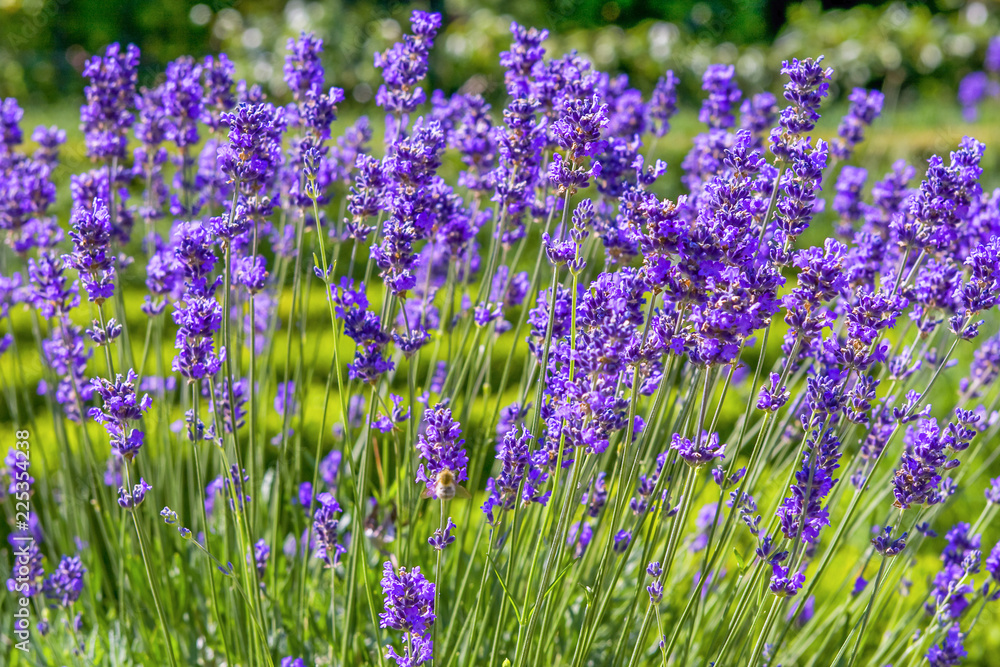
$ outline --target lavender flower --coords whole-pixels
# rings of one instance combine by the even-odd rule
[[[104,201],[95,198],[92,209],[76,209],[72,215],[70,236],[74,244],[73,253],[63,256],[68,266],[77,269],[91,300],[99,304],[113,295],[115,272],[110,245],[112,230],[108,209]]]
[[[64,272],[66,267],[65,257],[56,255],[48,251],[42,251],[36,258],[28,258],[27,263],[29,281],[25,293],[25,301],[39,311],[44,318],[64,320],[69,313],[80,304],[80,300],[76,281],[70,282]],[[14,286],[13,281],[20,285],[20,274],[11,280],[11,290]],[[9,314],[8,306],[5,302],[2,307],[4,317]]]
[[[321,59],[323,48],[323,40],[317,38],[314,34],[302,32],[298,38],[289,38],[287,42],[287,53],[283,68],[284,78],[295,102],[303,102],[309,92],[322,89],[325,74]]]
[[[817,141],[816,148],[807,152],[802,145],[789,149],[786,157],[791,163],[787,178],[783,182],[783,194],[778,199],[776,207],[776,227],[775,240],[784,242],[783,254],[800,234],[806,229],[814,213],[817,190],[821,189],[823,172],[827,164],[828,146],[824,141]]]
[[[776,121],[779,112],[776,99],[772,94],[765,92],[744,100],[740,108],[741,115],[740,124],[741,129],[750,131],[754,139],[754,148],[758,150],[762,148],[764,139]]]
[[[43,590],[46,598],[63,607],[69,607],[79,598],[83,588],[83,578],[87,571],[83,566],[79,556],[63,556],[56,568],[44,581]]]
[[[865,206],[861,199],[861,192],[867,178],[867,170],[849,165],[844,167],[838,177],[836,184],[835,195],[832,206],[833,210],[841,216],[842,224],[837,230],[839,234],[847,235],[851,234],[851,224],[861,219],[865,212]]]
[[[458,422],[452,419],[451,410],[440,404],[433,409],[426,410],[424,416],[424,433],[418,436],[416,447],[423,461],[418,468],[416,481],[424,483],[430,497],[442,500],[450,500],[455,494],[455,485],[468,478],[466,468],[468,460],[461,437],[461,428]]]
[[[586,505],[586,514],[592,518],[598,518],[608,499],[608,491],[606,483],[607,474],[601,470],[593,479],[582,499],[581,504]]]
[[[12,532],[8,537],[8,542],[14,555],[11,563],[16,566],[16,570],[12,568],[12,577],[6,580],[6,586],[9,593],[24,597],[31,598],[44,590],[44,568],[42,564],[44,557],[35,540],[23,541],[17,538],[27,538],[29,534],[22,532]]]
[[[216,353],[212,336],[220,328],[223,314],[221,305],[213,298],[197,294],[189,291],[180,302],[175,305],[174,320],[178,327],[176,342],[177,353],[171,367],[191,382],[215,375],[220,369],[225,357],[225,348]]]
[[[699,115],[699,121],[706,124],[710,129],[727,129],[733,127],[735,120],[732,110],[742,95],[735,81],[735,67],[731,65],[717,65],[708,65],[703,77],[702,89],[709,93],[703,102]]]
[[[661,580],[656,579],[646,587],[650,598],[650,603],[654,605],[658,604],[662,601],[663,593],[663,584]]]
[[[134,103],[140,52],[135,45],[129,44],[123,52],[118,42],[107,46],[104,56],[94,56],[88,60],[83,69],[83,76],[90,80],[90,84],[84,88],[85,103],[81,108],[81,128],[85,133],[88,156],[98,158],[125,158],[127,139],[126,133],[135,120],[130,110]]]
[[[821,504],[837,481],[831,476],[839,466],[842,445],[835,435],[835,429],[830,428],[823,432],[815,431],[808,434],[801,466],[795,473],[796,482],[791,486],[791,494],[782,501],[777,512],[783,533],[790,539],[800,538],[810,544],[817,543],[820,529],[829,523],[829,510]],[[786,571],[779,579],[790,581]]]
[[[118,503],[123,509],[132,510],[140,505],[143,501],[147,492],[152,488],[144,479],[140,478],[140,482],[134,486],[131,492],[125,487],[120,487],[118,493]]]
[[[879,91],[855,88],[849,96],[850,107],[848,114],[842,121],[838,129],[838,139],[833,143],[831,151],[836,158],[842,160],[849,159],[854,149],[864,139],[864,129],[872,124],[881,112],[885,96]]]
[[[51,126],[47,128],[43,126],[37,126],[31,135],[31,139],[40,146],[33,155],[35,159],[51,167],[55,167],[59,161],[59,146],[65,144],[67,139],[65,131],[55,126]]]
[[[535,100],[520,98],[512,101],[504,111],[505,126],[497,131],[499,164],[492,177],[495,187],[494,201],[499,204],[504,215],[504,225],[496,231],[507,248],[525,235],[523,217],[531,206],[531,193],[539,177],[539,171],[545,137],[545,126],[537,121],[535,114],[540,104]]]
[[[876,537],[871,540],[876,552],[888,557],[896,556],[905,548],[906,544],[907,533],[905,532],[897,539],[891,539],[892,526],[886,526]]]
[[[442,551],[448,546],[454,542],[455,538],[451,532],[457,527],[449,516],[446,526],[443,531],[439,528],[435,530],[433,535],[428,539],[428,543],[435,551]]]
[[[947,167],[939,156],[932,156],[928,162],[928,170],[916,196],[909,198],[905,216],[899,216],[893,220],[892,227],[902,242],[937,252],[956,252],[961,239],[960,233],[970,209],[970,203],[982,194],[978,180],[982,172],[980,165],[985,146],[971,137],[964,137],[957,151],[952,152],[950,163]]]
[[[525,99],[530,97],[532,92],[531,81],[534,66],[543,59],[545,51],[541,44],[548,38],[549,32],[543,29],[531,28],[526,28],[513,21],[510,28],[513,38],[510,49],[500,53],[500,63],[505,69],[505,81],[508,94],[515,99]]]
[[[679,456],[690,466],[697,468],[709,463],[716,458],[721,458],[725,449],[725,444],[720,445],[718,433],[704,433],[694,441],[676,433],[672,435],[670,448],[678,452]]]
[[[289,382],[277,384],[276,392],[273,405],[275,410],[278,414],[283,416],[296,414],[299,408],[297,400],[295,398],[295,381],[287,381]]]
[[[235,512],[237,507],[242,512],[246,503],[250,502],[251,498],[245,491],[245,483],[249,481],[249,477],[234,464],[230,466],[229,474],[224,479],[226,489],[228,493],[230,501],[230,506]]]
[[[780,597],[787,597],[794,596],[802,586],[805,580],[805,576],[800,572],[790,573],[789,569],[776,563],[772,565],[772,576],[769,584],[769,588],[772,593]]]
[[[677,87],[680,82],[671,69],[665,75],[659,78],[652,92],[650,101],[647,107],[647,113],[651,121],[654,137],[664,137],[670,130],[670,121],[677,111]]]
[[[415,276],[416,256],[413,246],[415,242],[427,237],[434,222],[431,186],[437,183],[435,173],[441,163],[441,154],[445,146],[444,134],[439,124],[434,121],[417,125],[412,135],[396,144],[395,151],[383,164],[383,170],[394,175],[394,184],[390,197],[390,214],[383,224],[382,241],[371,253],[387,285],[393,292],[403,295],[417,285]]]
[[[384,610],[380,615],[380,627],[404,632],[404,651],[401,656],[392,646],[386,647],[386,657],[394,661],[400,667],[415,667],[431,660],[434,652],[429,630],[435,621],[435,585],[425,579],[418,566],[409,571],[400,566],[398,573],[387,560],[384,564],[381,585],[385,597]]]
[[[492,188],[492,173],[496,166],[497,156],[497,146],[496,137],[490,114],[490,106],[479,95],[466,97],[466,109],[459,126],[454,133],[454,141],[460,152],[461,158],[467,169],[458,175],[458,184],[472,191],[477,195]]]
[[[168,64],[166,70],[166,79],[163,85],[162,98],[163,109],[169,119],[166,129],[166,138],[182,149],[197,143],[199,139],[198,122],[203,115],[203,91],[201,83],[202,68],[191,56],[184,56]],[[182,180],[182,189],[189,190],[194,186],[194,182]],[[190,167],[191,162],[181,165],[184,170]]]
[[[331,488],[336,488],[337,484],[337,478],[342,457],[342,453],[337,450],[332,450],[319,462],[319,470],[321,479]]]
[[[953,667],[961,664],[967,653],[963,644],[965,635],[961,631],[958,623],[954,623],[949,626],[946,636],[943,641],[933,646],[926,655],[930,667]]]
[[[828,93],[830,79],[834,71],[830,68],[822,68],[823,55],[814,60],[810,58],[801,61],[797,59],[783,62],[781,72],[790,78],[784,89],[784,98],[791,104],[780,112],[779,125],[771,132],[771,148],[778,159],[789,160],[793,155],[790,151],[797,148],[802,152],[801,137],[812,131],[820,116],[818,109],[823,99]]]
[[[985,492],[985,496],[988,502],[994,504],[1000,504],[1000,477],[990,479],[990,485]]]
[[[770,373],[770,384],[762,386],[759,392],[756,407],[760,410],[772,412],[779,410],[788,400],[790,396],[790,392],[786,386],[779,386],[781,378],[777,373]]]
[[[141,420],[144,413],[151,407],[152,401],[147,393],[138,399],[135,388],[136,374],[131,368],[124,379],[119,373],[113,382],[102,378],[93,378],[92,383],[94,389],[103,399],[103,408],[90,408],[88,415],[96,421],[104,426],[111,438],[112,449],[127,460],[131,460],[142,446],[144,439],[144,433],[132,424]]]
[[[228,142],[220,147],[218,156],[219,166],[239,188],[250,210],[266,216],[270,211],[269,203],[261,198],[273,184],[277,167],[282,163],[281,138],[286,123],[283,111],[269,104],[240,105],[231,113],[222,113],[221,121],[229,127]],[[216,232],[230,239],[245,230],[221,228]]]
[[[558,153],[554,155],[549,167],[548,176],[555,185],[557,194],[574,193],[579,189],[587,187],[589,178],[600,174],[600,162],[595,162],[589,170],[584,167],[584,159],[599,154],[604,148],[604,141],[600,138],[603,130],[609,123],[607,104],[601,104],[599,98],[595,96],[591,98],[571,101],[553,125],[556,143],[565,151],[565,155]]]
[[[327,567],[334,567],[338,564],[341,554],[345,553],[346,549],[341,543],[338,531],[339,520],[338,516],[341,512],[341,508],[331,493],[320,493],[315,500],[319,503],[313,515],[313,528],[318,544],[317,556],[323,560]]]
[[[232,91],[235,67],[226,54],[221,53],[216,56],[205,56],[202,66],[204,88],[204,96],[201,119],[214,134],[220,127],[222,123],[222,114],[229,111],[235,104],[235,98]]]
[[[520,434],[515,427],[507,431],[498,447],[497,459],[501,462],[501,471],[498,477],[490,477],[486,483],[486,490],[489,495],[482,508],[490,524],[495,525],[498,519],[494,511],[498,508],[502,511],[514,509],[519,489],[529,465],[529,444],[532,436],[522,424]]]
[[[623,529],[616,533],[613,539],[613,551],[620,554],[626,551],[631,541],[632,537],[631,533],[628,531]]]
[[[441,14],[413,11],[411,18],[412,35],[405,35],[402,42],[398,42],[383,53],[375,53],[374,67],[382,70],[384,82],[379,88],[375,96],[376,103],[390,113],[399,116],[411,113],[426,100],[424,91],[419,85],[428,73],[428,56],[435,37],[441,26]]]
[[[576,522],[570,526],[567,537],[567,546],[573,548],[572,555],[573,559],[581,559],[593,538],[593,529],[589,523],[585,522]]]
[[[20,125],[23,115],[23,110],[19,105],[16,98],[10,97],[5,99],[0,99],[0,146],[3,154],[9,154],[14,152],[15,147],[21,144],[23,140],[23,135]]]
[[[939,491],[942,480],[941,470],[954,468],[959,462],[948,458],[948,450],[949,440],[943,436],[935,419],[924,419],[919,421],[916,429],[908,428],[906,436],[906,448],[893,480],[893,493],[896,499],[894,505],[904,510],[914,505],[934,504],[940,500]]]

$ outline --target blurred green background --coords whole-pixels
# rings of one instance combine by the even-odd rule
[[[937,0],[929,3],[773,2],[766,0],[434,0],[422,6],[443,13],[446,25],[433,57],[431,84],[450,92],[464,87],[487,95],[504,93],[496,54],[508,45],[510,20],[551,30],[554,52],[575,48],[588,54],[601,70],[627,72],[638,87],[646,90],[669,67],[682,78],[688,95],[695,95],[705,66],[712,62],[734,62],[745,89],[773,89],[782,58],[823,53],[838,72],[832,92],[835,98],[856,85],[883,88],[892,101],[953,100],[959,78],[980,67],[987,40],[1000,29],[1000,4],[994,0]],[[153,84],[168,62],[181,55],[225,51],[239,64],[239,76],[261,83],[273,96],[282,94],[281,62],[286,38],[310,29],[327,38],[326,60],[334,84],[346,89],[349,101],[368,102],[376,76],[371,56],[401,35],[413,4],[396,0],[288,0],[226,0],[153,2],[148,0],[0,0],[0,95],[19,97],[24,108],[57,103],[80,94],[83,84],[79,73],[86,58],[111,41],[130,41],[142,47],[142,84]]]

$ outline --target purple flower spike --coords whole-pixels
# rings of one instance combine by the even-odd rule
[[[850,106],[848,114],[842,121],[838,129],[838,139],[833,142],[831,151],[836,158],[842,160],[849,159],[855,147],[863,141],[865,128],[870,126],[882,111],[884,96],[881,92],[874,90],[866,90],[862,88],[855,88],[849,96]]]
[[[201,119],[212,132],[218,130],[222,123],[221,115],[231,110],[236,102],[233,92],[233,76],[236,68],[226,54],[222,53],[217,56],[206,56],[202,65],[202,69],[204,84],[204,96]]]
[[[428,539],[428,543],[435,551],[442,551],[448,546],[454,542],[456,538],[451,532],[457,527],[449,516],[446,526],[443,531],[440,528],[435,530],[433,535]]]
[[[533,28],[526,28],[513,21],[510,28],[513,38],[509,51],[500,52],[500,63],[505,69],[505,81],[508,94],[515,99],[531,97],[531,80],[534,66],[544,58],[545,50],[542,44],[549,36],[548,30]]]
[[[451,410],[440,404],[433,409],[426,410],[424,416],[425,432],[418,436],[417,448],[423,461],[418,468],[416,480],[423,483],[431,497],[443,500],[450,500],[456,493],[455,485],[468,478],[466,468],[468,461],[459,423],[452,418]]]
[[[69,267],[77,269],[91,301],[99,304],[113,295],[115,271],[112,252],[110,246],[112,231],[109,212],[106,203],[100,199],[95,199],[91,209],[77,208],[72,215],[70,236],[74,244],[74,251],[64,257]]]
[[[20,125],[23,116],[23,112],[16,98],[0,99],[0,151],[8,154],[13,152],[15,147],[21,144],[23,140],[23,134]]]
[[[927,171],[916,196],[909,198],[905,216],[898,216],[892,223],[893,229],[900,237],[900,241],[938,253],[951,253],[962,256],[960,245],[962,229],[966,226],[972,203],[982,195],[982,189],[978,181],[982,173],[981,162],[986,145],[970,137],[964,137],[957,150],[951,153],[949,166],[945,166],[942,158],[936,155],[929,158]]]
[[[90,80],[90,84],[84,88],[85,103],[81,108],[81,128],[85,133],[88,156],[102,159],[113,158],[123,159],[126,155],[127,137],[126,132],[133,125],[134,117],[130,110],[134,106],[140,51],[135,45],[129,44],[123,52],[118,42],[107,46],[104,56],[94,56],[84,65],[83,76]]]
[[[876,552],[885,556],[890,557],[898,555],[906,546],[906,540],[908,533],[904,532],[898,539],[891,539],[892,526],[885,526],[876,537],[871,540]]]
[[[512,428],[506,432],[497,448],[497,458],[501,463],[501,471],[498,477],[492,477],[487,480],[486,489],[489,495],[482,509],[491,525],[495,525],[497,520],[496,510],[507,511],[515,508],[518,497],[518,493],[521,483],[529,469],[529,453],[532,436],[522,424],[520,430]],[[527,497],[523,500],[528,503],[531,498]]]
[[[837,481],[832,476],[838,467],[841,454],[841,442],[835,437],[836,429],[830,428],[820,434],[819,430],[809,433],[801,465],[795,474],[796,482],[791,485],[791,494],[783,500],[777,511],[783,533],[790,539],[800,538],[810,544],[815,544],[819,538],[820,529],[829,523],[829,511],[822,503]]]
[[[428,57],[435,37],[441,26],[441,14],[414,11],[411,17],[411,25],[412,35],[405,35],[402,41],[396,43],[385,52],[375,54],[374,66],[383,71],[384,84],[380,86],[376,94],[376,103],[388,112],[399,116],[413,112],[426,98],[424,91],[419,85],[428,73]]]
[[[340,507],[331,493],[321,493],[316,499],[318,505],[314,513],[314,519],[313,528],[318,544],[317,556],[323,560],[327,567],[334,567],[338,564],[340,556],[347,551],[341,542],[338,531]]]
[[[289,38],[287,42],[287,53],[283,67],[284,79],[290,90],[294,102],[303,102],[309,91],[322,89],[324,82],[325,73],[321,60],[323,49],[323,40],[318,38],[314,34],[302,32],[299,38]]]
[[[408,571],[402,566],[397,573],[390,562],[385,561],[381,585],[384,595],[384,611],[379,615],[381,628],[403,631],[406,649],[402,656],[391,646],[386,647],[386,655],[400,667],[416,667],[432,659],[433,651],[430,628],[435,623],[435,585],[427,580],[417,566]]]
[[[598,96],[587,99],[571,100],[553,125],[556,143],[565,151],[565,155],[556,153],[550,165],[548,174],[550,179],[558,186],[556,190],[557,194],[572,193],[579,189],[587,187],[589,178],[600,174],[600,163],[596,162],[588,169],[584,167],[585,158],[596,156],[602,152],[606,144],[601,138],[602,130],[609,124],[607,104],[601,104]]]
[[[679,456],[690,466],[697,468],[706,464],[717,458],[724,458],[724,452],[726,445],[719,443],[719,433],[704,433],[695,441],[675,433],[672,438],[670,447],[678,452]]]
[[[967,655],[964,645],[965,634],[961,632],[959,624],[954,622],[949,628],[944,639],[929,650],[926,656],[930,667],[954,667],[961,664]]]
[[[32,540],[23,548],[18,537],[25,537],[29,534],[25,532],[13,533],[8,537],[8,541],[15,550],[18,572],[11,572],[16,578],[12,577],[6,580],[6,588],[12,595],[16,591],[19,595],[30,598],[43,591],[45,571],[42,563],[44,556],[41,552],[36,541]]]
[[[916,428],[911,427],[907,431],[905,439],[906,448],[894,476],[893,483],[894,505],[902,509],[907,509],[915,505],[932,505],[940,502],[944,499],[941,494],[943,478],[941,473],[956,466],[959,461],[949,459],[949,453],[956,450],[952,443],[959,443],[972,436],[964,428],[950,424],[947,432],[943,435],[935,418],[920,420]],[[956,440],[952,434],[960,429],[964,434]]]
[[[152,487],[144,479],[140,478],[139,484],[136,484],[131,492],[124,487],[120,487],[118,493],[118,504],[124,509],[131,510],[141,504],[145,498],[146,494]]]
[[[284,111],[269,104],[240,104],[234,112],[222,114],[221,121],[229,127],[228,142],[219,148],[218,163],[221,170],[239,185],[240,191],[247,199],[245,203],[251,210],[266,215],[270,213],[269,202],[259,199],[274,182],[277,169],[282,163],[281,139],[286,123]]]
[[[779,113],[776,99],[772,94],[765,92],[744,100],[740,109],[741,113],[740,128],[750,131],[754,139],[753,147],[758,150],[762,148],[763,140],[767,135],[777,119]]]
[[[703,76],[702,89],[708,92],[708,96],[703,102],[699,115],[699,121],[706,124],[710,129],[729,129],[735,125],[735,118],[732,111],[742,95],[735,81],[735,67],[731,65],[712,64],[708,66]]]
[[[68,607],[78,599],[83,590],[83,578],[87,570],[83,566],[79,556],[63,556],[59,564],[44,582],[43,589],[46,598],[52,600],[57,604],[63,607]]]
[[[860,220],[865,212],[865,204],[861,201],[861,196],[868,174],[865,169],[848,165],[842,169],[838,177],[835,188],[836,193],[832,205],[833,210],[840,215],[844,223],[837,231],[845,236],[850,234],[852,230],[849,224]]]
[[[662,600],[664,587],[662,581],[657,579],[647,586],[647,591],[649,595],[651,604],[655,605],[660,603]]]
[[[778,411],[789,399],[790,393],[786,386],[783,385],[779,386],[780,379],[780,375],[776,373],[770,373],[770,384],[762,386],[758,395],[758,400],[756,405],[757,409],[770,412]]]
[[[668,70],[664,76],[659,78],[653,90],[647,110],[648,115],[653,127],[653,134],[657,137],[663,137],[670,131],[670,119],[677,113],[677,88],[680,83],[679,78],[675,76],[672,70]]]
[[[173,320],[179,326],[175,344],[177,352],[172,364],[173,370],[189,380],[196,380],[215,375],[220,369],[225,357],[225,347],[216,353],[213,340],[213,334],[220,329],[223,315],[221,305],[213,298],[200,295],[189,291],[184,297],[182,302],[177,302]]]
[[[827,96],[829,88],[829,81],[833,73],[832,68],[822,68],[823,55],[816,59],[808,58],[801,61],[795,59],[783,62],[781,73],[788,76],[789,80],[785,85],[783,97],[791,104],[780,112],[779,124],[771,133],[772,150],[778,159],[789,160],[793,157],[792,151],[802,143],[802,137],[812,131],[820,116],[818,110],[823,98]]]
[[[162,91],[162,102],[165,113],[169,119],[166,126],[166,138],[182,148],[196,144],[199,140],[198,123],[203,115],[203,88],[201,82],[202,67],[190,56],[184,56],[168,64],[166,71],[166,78]],[[191,188],[194,183],[183,183],[184,188]]]
[[[789,568],[784,567],[776,563],[772,563],[772,575],[769,586],[771,592],[780,597],[790,597],[796,595],[798,591],[804,583],[806,577],[800,571],[793,574],[789,574]]]
[[[135,383],[137,376],[132,369],[124,378],[119,374],[113,382],[102,378],[93,378],[92,385],[103,401],[102,408],[91,408],[88,413],[91,418],[103,425],[111,437],[111,447],[124,458],[131,460],[141,447],[144,439],[144,433],[133,426],[133,422],[139,421],[152,404],[151,398],[146,393],[139,399],[136,394]]]
[[[593,537],[593,530],[590,524],[586,522],[576,522],[570,526],[567,537],[567,546],[573,548],[573,559],[580,559],[585,553],[587,548],[591,542]]]
[[[994,504],[1000,504],[1000,477],[990,479],[990,486],[985,492],[985,496],[988,502]]]

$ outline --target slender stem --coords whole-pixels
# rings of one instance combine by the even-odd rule
[[[192,383],[192,389],[193,423],[191,427],[193,457],[194,457],[199,499],[199,504],[204,534],[205,549],[210,551],[209,536],[211,532],[205,505],[205,487],[199,451],[201,444],[198,435],[200,419],[199,400],[199,391],[197,383]],[[232,664],[232,658],[229,647],[225,626],[222,615],[222,609],[219,605],[214,572],[212,567],[208,564],[207,571],[212,599],[213,608],[223,642],[228,664]]]
[[[176,667],[177,663],[174,655],[170,632],[163,609],[157,581],[153,574],[154,569],[151,564],[144,534],[136,514],[136,509],[127,510],[131,517],[139,541],[140,551],[148,582],[152,592],[153,600],[158,619],[158,623],[165,645],[169,662],[172,667]],[[124,468],[126,479],[126,487],[130,493],[133,488],[131,480],[130,467],[131,462],[127,458]]]

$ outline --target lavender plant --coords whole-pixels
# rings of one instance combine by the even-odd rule
[[[321,39],[307,33],[289,41],[283,70],[289,98],[269,100],[259,87],[239,81],[226,55],[176,59],[156,88],[138,87],[139,48],[115,44],[91,60],[80,128],[96,169],[72,177],[70,215],[55,211],[63,130],[37,128],[28,151],[17,100],[0,100],[0,377],[8,420],[32,435],[31,476],[14,448],[4,461],[0,496],[17,562],[6,574],[5,613],[26,598],[37,664],[372,665],[609,665],[958,665],[971,653],[1000,596],[997,451],[1000,357],[1000,192],[983,189],[983,143],[958,136],[950,156],[931,156],[921,180],[905,160],[880,179],[862,152],[883,105],[880,92],[857,89],[831,141],[818,137],[821,108],[837,73],[818,57],[785,61],[783,99],[763,90],[745,96],[731,64],[705,69],[698,133],[677,174],[685,191],[672,193],[653,145],[671,141],[679,80],[669,71],[646,93],[576,54],[550,55],[545,31],[512,24],[502,109],[473,94],[425,90],[442,17],[417,11],[403,39],[374,58],[381,76],[372,119],[337,121],[343,91],[328,84]]]

